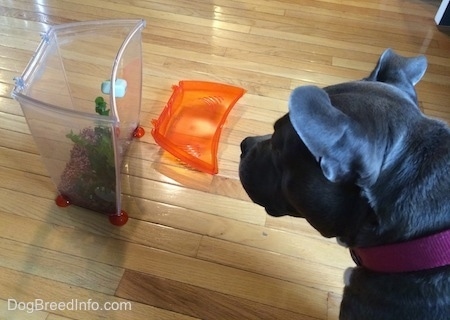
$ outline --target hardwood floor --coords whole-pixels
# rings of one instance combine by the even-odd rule
[[[373,1],[301,0],[127,0],[0,0],[0,220],[0,319],[214,319],[337,319],[345,269],[353,265],[348,253],[331,239],[324,239],[304,221],[288,217],[274,218],[267,216],[262,208],[250,202],[238,180],[239,142],[247,136],[270,133],[275,120],[287,111],[286,101],[291,90],[299,85],[314,84],[321,86],[362,78],[368,74],[385,48],[390,47],[405,55],[425,54],[429,62],[428,72],[417,87],[420,104],[426,114],[450,122],[450,36],[437,30],[433,19],[441,1],[411,0]],[[143,32],[143,89],[141,122],[148,134],[132,143],[123,173],[123,206],[131,218],[124,227],[111,226],[103,215],[73,206],[61,209],[55,205],[56,190],[44,166],[19,104],[11,98],[15,77],[20,75],[40,42],[40,34],[53,25],[78,21],[143,17],[147,24]],[[188,169],[160,149],[151,136],[151,120],[157,118],[170,96],[172,85],[187,79],[214,81],[240,86],[247,91],[232,110],[223,129],[218,152],[219,174],[211,175]]]

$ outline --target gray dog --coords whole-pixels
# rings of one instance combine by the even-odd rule
[[[240,179],[251,199],[264,207],[269,214],[275,216],[288,215],[304,218],[325,237],[335,237],[349,248],[358,267],[353,268],[345,287],[339,319],[378,320],[450,319],[450,130],[447,124],[424,116],[419,109],[414,87],[424,74],[428,63],[423,56],[408,58],[400,56],[389,49],[383,53],[371,74],[365,79],[322,88],[311,86],[299,87],[293,91],[289,100],[289,113],[275,123],[273,135],[246,138],[241,145]]]

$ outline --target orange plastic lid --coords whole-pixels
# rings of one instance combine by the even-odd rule
[[[178,86],[173,86],[173,93],[158,119],[152,121],[154,127],[151,132],[156,142],[164,149],[191,167],[207,173],[214,174],[218,173],[217,154],[218,146],[222,127],[229,113],[234,105],[245,92],[243,88],[218,83],[198,81],[180,81]]]

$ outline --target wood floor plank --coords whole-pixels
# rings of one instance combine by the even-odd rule
[[[336,320],[339,318],[339,314],[340,304],[342,299],[342,295],[334,293],[329,293],[328,302],[328,309],[327,320]]]
[[[19,304],[17,300],[11,297],[4,300],[0,298],[0,319],[5,320],[13,320],[17,319],[30,320],[47,320],[49,315],[47,312],[40,311],[30,312],[26,305]]]
[[[299,283],[326,291],[340,291],[343,287],[343,280],[338,277],[343,274],[344,269],[336,266],[328,266],[322,263],[313,262],[307,258],[289,256],[271,251],[263,250],[247,246],[241,245],[209,237],[203,237],[197,257],[206,260],[230,266],[292,282]],[[311,277],[311,270],[314,270],[318,277]],[[323,251],[317,254],[329,255]],[[276,264],[272,264],[274,260],[278,260]],[[246,259],[242,260],[243,255]]]
[[[17,192],[13,190],[5,189],[0,194],[1,201],[0,208],[6,212],[16,213],[21,216],[72,228],[77,228],[89,231],[93,234],[111,236],[141,244],[174,252],[190,256],[195,256],[197,252],[201,236],[197,234],[156,224],[134,219],[129,221],[129,227],[125,229],[118,228],[109,224],[107,219],[104,215],[74,206],[66,208],[59,208],[55,203],[54,198],[44,199],[34,195],[22,194],[21,201],[12,206],[8,205],[7,201],[8,197],[17,197]],[[33,209],[31,212],[29,203],[33,203]]]
[[[138,197],[172,205],[183,207],[189,209],[196,209],[213,214],[244,221],[260,224],[265,217],[251,215],[254,205],[244,200],[231,199],[220,195],[214,195],[196,190],[190,190],[187,193],[187,188],[170,184],[161,185],[161,183],[132,176],[129,176],[129,185],[124,185],[123,193],[132,194]],[[214,203],[210,197],[223,199]],[[199,202],[204,204],[201,208],[197,207]]]
[[[0,97],[0,111],[6,113],[6,114],[10,114],[18,116],[23,116],[23,112],[18,103],[9,97]]]
[[[316,319],[297,313],[292,312],[253,302],[245,299],[239,298],[167,279],[155,277],[140,273],[127,270],[116,292],[116,296],[129,300],[136,301],[163,309],[207,320],[256,319],[271,319],[287,319],[310,320]]]
[[[86,260],[58,252],[2,238],[0,238],[0,266],[49,279],[67,283],[79,287],[98,291],[106,294],[113,295],[123,274],[123,269],[116,267],[91,261],[87,262]]]
[[[38,155],[39,153],[31,135],[31,134],[27,133],[23,133],[15,132],[10,130],[0,129],[0,146],[13,150],[18,151],[22,151],[33,155]]]
[[[284,254],[289,256],[306,259],[313,257],[325,265],[330,265],[345,268],[352,264],[351,260],[348,256],[346,250],[329,241],[320,239],[320,240],[303,236],[299,236],[273,229],[269,229],[255,225],[250,227],[250,226],[240,229],[239,226],[224,226],[218,230],[211,234],[211,236],[230,241],[231,240],[247,246]],[[323,256],[316,253],[318,252],[323,253]]]
[[[30,134],[30,131],[23,116],[19,116],[0,112],[1,117],[2,115],[2,120],[0,124],[0,128],[22,133],[29,134]],[[0,86],[1,88],[1,83]]]
[[[70,318],[57,315],[53,314],[50,313],[47,317],[46,320],[73,320],[73,318]]]
[[[194,318],[134,302],[127,301],[113,296],[81,288],[64,283],[22,273],[18,271],[5,268],[0,268],[0,285],[3,289],[0,293],[0,298],[7,301],[7,299],[14,299],[20,303],[32,302],[30,309],[37,310],[45,308],[45,303],[56,303],[56,306],[48,305],[47,309],[55,314],[74,319],[111,319],[146,319],[151,318],[165,320],[174,319],[186,320]],[[63,303],[64,307],[59,307],[59,303]],[[35,284],[30,287],[30,283]],[[115,310],[106,310],[111,308]],[[7,313],[8,317],[12,315]]]
[[[40,175],[48,175],[47,171],[42,162],[40,155],[36,154],[28,154],[30,153],[4,147],[0,147],[0,166],[21,171],[29,171],[35,174]]]
[[[253,214],[258,215],[268,220],[264,226],[259,224],[251,223],[230,218],[218,216],[214,216],[204,212],[164,204],[146,199],[141,199],[125,196],[123,200],[126,207],[130,209],[133,217],[147,221],[172,227],[228,241],[237,241],[244,238],[236,238],[226,230],[235,230],[236,234],[245,234],[252,238],[252,234],[260,236],[266,234],[272,230],[276,230],[279,235],[273,238],[283,241],[283,234],[287,237],[293,233],[299,235],[298,242],[302,242],[303,237],[307,237],[311,239],[316,239],[322,242],[327,242],[331,244],[330,248],[332,251],[336,243],[334,239],[325,239],[304,220],[296,219],[289,217],[283,217],[279,218],[267,217],[263,208],[255,206]],[[341,248],[336,249],[340,252],[347,262],[347,252]],[[281,251],[277,251],[273,245],[272,251],[288,253],[284,249]],[[240,241],[240,245],[249,243]],[[266,248],[269,246],[263,246],[259,248]],[[275,244],[278,240],[272,240]],[[289,252],[293,254],[294,250]]]
[[[164,278],[170,279],[246,299],[278,308],[297,312],[319,318],[324,318],[326,311],[326,292],[308,287],[277,279],[185,256],[174,254],[121,240],[116,240],[106,237],[90,235],[85,232],[66,227],[54,228],[51,224],[27,218],[18,217],[10,214],[5,214],[0,212],[0,216],[9,228],[0,226],[2,237],[15,241],[26,242],[33,242],[35,245],[82,257],[102,263],[114,265]],[[17,233],[19,227],[27,226],[28,232]],[[37,236],[35,230],[40,230]]]
[[[224,196],[211,194],[197,190],[188,190],[186,187],[161,183],[156,181],[148,180],[133,176],[124,177],[127,183],[123,183],[123,192],[126,194],[133,194],[138,197],[182,207],[189,209],[198,209],[197,202],[203,202],[206,204],[200,209],[202,211],[243,221],[253,222],[257,224],[263,224],[265,217],[252,215],[251,212],[254,205],[248,201],[228,198]],[[4,178],[0,183],[0,187],[18,191],[24,191],[33,195],[49,199],[54,199],[56,195],[56,189],[48,176],[31,173],[0,167],[0,171]],[[210,199],[212,196],[217,197],[222,197],[224,201],[221,205],[217,206]],[[187,193],[193,192],[193,195]]]
[[[39,220],[52,222],[59,225],[83,229],[99,235],[108,236],[113,236],[119,239],[128,239],[134,242],[190,256],[196,256],[200,240],[200,234],[253,247],[303,259],[316,260],[320,257],[323,264],[331,263],[342,268],[352,265],[347,252],[332,242],[314,237],[307,237],[308,233],[294,236],[290,233],[243,222],[235,221],[229,218],[215,217],[204,213],[142,200],[136,204],[135,199],[126,201],[132,217],[139,218],[141,220],[130,220],[129,228],[119,229],[109,225],[104,216],[75,206],[62,209],[56,206],[53,199],[42,199],[33,195],[22,195],[23,200],[13,206],[7,204],[6,199],[17,196],[17,191],[5,189],[0,194],[0,209],[10,213]],[[28,203],[32,203],[35,209],[30,213]],[[183,245],[179,243],[179,238],[185,238]],[[148,220],[154,223],[145,223],[141,221]],[[323,253],[317,256],[315,250]],[[144,214],[140,214],[141,210]]]

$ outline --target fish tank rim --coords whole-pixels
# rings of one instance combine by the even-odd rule
[[[80,29],[87,27],[97,26],[108,27],[122,27],[126,25],[134,25],[134,27],[124,39],[113,61],[112,66],[110,79],[115,80],[119,61],[129,42],[137,32],[145,27],[146,23],[145,19],[115,19],[113,20],[96,20],[79,22],[75,22],[64,24],[51,26],[46,32],[41,34],[42,39],[29,62],[20,76],[14,78],[15,84],[11,96],[17,100],[27,102],[48,111],[56,112],[60,114],[66,114],[81,118],[116,124],[120,122],[118,115],[114,96],[115,92],[114,86],[111,87],[110,104],[112,115],[107,117],[91,113],[64,108],[32,98],[23,93],[28,83],[32,81],[36,71],[39,70],[39,63],[46,53],[46,49],[55,33],[67,30],[73,32],[75,28]]]

